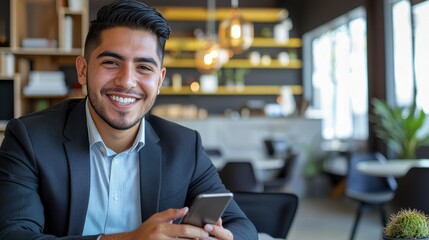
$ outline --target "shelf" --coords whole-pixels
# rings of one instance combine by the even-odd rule
[[[13,80],[14,78],[14,76],[10,76],[2,74],[0,74],[0,81],[5,80]]]
[[[269,65],[265,65],[261,64],[255,65],[251,64],[248,59],[230,59],[226,64],[221,67],[224,68],[241,68],[264,69],[298,69],[302,68],[302,64],[301,60],[290,60],[289,64],[286,65],[282,64],[277,60],[273,59]],[[164,66],[172,68],[196,68],[195,59],[182,59],[164,58]]]
[[[254,85],[250,86],[245,86],[242,88],[222,86],[219,86],[217,92],[200,92],[202,91],[195,92],[191,91],[190,86],[183,86],[180,90],[176,90],[171,87],[161,87],[161,95],[280,95],[281,86]],[[302,86],[298,85],[287,85],[292,88],[293,95],[301,95],[303,91]]]
[[[174,37],[169,39],[166,43],[165,50],[168,51],[176,51],[180,50],[189,51],[196,51],[202,49],[205,45],[206,42],[203,40],[198,40],[194,38],[188,37],[189,38],[184,37],[180,38],[178,37]],[[288,42],[282,43],[277,43],[274,39],[270,38],[255,38],[253,42],[251,47],[277,48],[300,48],[302,45],[301,39],[297,38],[290,38]]]
[[[65,95],[23,95],[22,97],[26,99],[58,99],[75,98],[82,98],[86,96],[82,93],[82,89],[72,89]]]
[[[0,53],[11,53],[12,51],[10,47],[0,47]]]
[[[167,20],[186,21],[207,21],[208,17],[208,12],[206,8],[196,7],[157,7],[156,9],[162,13]],[[264,8],[262,12],[260,8],[239,8],[241,15],[246,19],[250,21],[257,22],[277,22],[283,19],[287,18],[288,14],[287,10],[283,8]],[[226,19],[230,17],[232,12],[232,8],[217,8],[215,15],[215,20],[220,21]]]
[[[20,55],[38,55],[42,56],[44,55],[65,56],[78,56],[83,54],[83,50],[79,48],[72,49],[67,51],[59,48],[12,48],[11,51],[13,54]]]

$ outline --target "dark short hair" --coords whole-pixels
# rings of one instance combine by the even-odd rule
[[[157,36],[158,44],[157,51],[162,63],[164,52],[165,44],[170,35],[171,29],[167,21],[159,12],[143,3],[135,0],[117,0],[112,3],[104,6],[98,11],[96,19],[91,21],[85,43],[85,58],[89,61],[89,54],[101,43],[101,34],[104,30],[115,27],[127,27],[131,29],[142,30],[153,33]]]

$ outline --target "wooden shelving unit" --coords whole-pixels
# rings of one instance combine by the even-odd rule
[[[176,51],[180,50],[185,51],[197,51],[205,46],[205,41],[199,40],[189,37],[172,37],[166,42],[165,51]],[[254,39],[251,47],[277,48],[302,48],[302,43],[301,39],[297,38],[290,38],[287,42],[281,43],[277,42],[271,38],[258,38],[258,37]]]
[[[19,101],[14,102],[19,105],[20,112],[17,116],[34,111],[31,106],[35,105],[35,102],[43,100],[50,101],[58,101],[71,96],[45,96],[29,97],[22,94],[22,88],[27,84],[29,71],[54,71],[65,66],[73,66],[75,57],[83,53],[84,39],[88,30],[88,26],[89,22],[88,17],[88,0],[82,0],[82,9],[71,9],[68,5],[68,0],[12,0],[10,4],[11,19],[10,20],[11,38],[10,47],[0,49],[1,52],[15,55],[15,62],[19,85],[16,90],[19,92]],[[41,39],[50,42],[49,46],[30,47],[23,45],[23,39]],[[71,19],[72,24],[66,26],[66,18]]]
[[[161,87],[161,95],[279,95],[282,86],[253,85],[250,86],[246,86],[239,88],[232,86],[231,87],[227,86],[219,86],[216,92],[212,92],[192,91],[189,86],[183,86],[180,90],[176,90],[171,87]],[[298,85],[288,85],[288,87],[291,87],[293,94],[298,95],[302,94],[302,86]]]
[[[206,21],[208,16],[207,8],[199,7],[156,7],[156,9],[162,13],[168,20],[177,21]],[[282,20],[288,16],[288,11],[283,8],[266,8],[262,9],[252,8],[240,8],[239,10],[243,17],[250,20],[254,22],[274,22]],[[232,10],[231,8],[217,8],[215,11],[215,20],[220,21],[225,19],[231,16]]]
[[[302,66],[301,60],[292,60],[287,64],[282,64],[277,60],[271,60],[271,62],[268,66],[261,63],[256,65],[252,64],[248,59],[230,59],[222,68],[242,68],[265,69],[300,69]],[[170,68],[195,68],[195,59],[182,59],[166,58],[164,61],[164,66]]]
[[[222,69],[232,69],[232,71],[239,69],[251,69],[253,74],[255,71],[268,69],[278,73],[281,71],[299,71],[302,67],[302,62],[297,55],[302,46],[302,42],[300,38],[290,38],[285,42],[277,42],[274,37],[263,37],[255,33],[255,38],[250,48],[243,54],[232,57],[227,63],[222,66]],[[191,37],[180,37],[183,36],[192,36],[193,33],[179,32],[176,30],[175,34],[166,42],[166,54],[164,60],[164,66],[175,72],[180,72],[182,68],[187,70],[186,75],[193,69],[195,70],[195,76],[200,75],[197,71],[194,56],[195,52],[205,47],[206,43],[205,39],[198,39]],[[176,91],[172,88],[163,88],[160,94],[169,95],[261,95],[279,95],[281,83],[274,85],[264,85],[265,81],[262,79],[256,81],[258,85],[248,86],[244,86],[244,88],[233,88],[226,86],[219,86],[217,91],[213,93],[197,92],[192,92],[188,86],[183,86],[180,91]],[[207,21],[208,19],[208,12],[206,8],[202,7],[156,7],[167,19],[171,23],[178,22],[178,25],[186,23],[197,25]],[[281,21],[287,18],[289,13],[285,8],[240,8],[239,11],[245,19],[255,23],[259,23],[267,28],[272,28]],[[233,10],[232,8],[217,8],[214,15],[215,21],[219,22],[230,17]],[[256,64],[252,63],[248,57],[249,53],[253,51],[259,52],[261,56],[261,60]],[[284,62],[278,60],[278,53],[285,52],[289,53],[290,59]],[[301,95],[303,91],[302,86],[296,85],[291,85],[294,95]],[[262,55],[269,55],[270,61],[262,61]]]

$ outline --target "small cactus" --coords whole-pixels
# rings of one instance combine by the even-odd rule
[[[424,238],[429,236],[429,227],[428,223],[429,217],[422,212],[414,209],[413,210],[409,209],[407,210],[402,209],[398,213],[391,216],[384,231],[384,236],[391,238],[413,239]]]

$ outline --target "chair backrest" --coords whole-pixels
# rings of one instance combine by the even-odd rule
[[[283,193],[277,192],[273,193],[263,192],[258,193],[252,192],[234,192],[234,199],[247,216],[254,224],[258,232],[266,233],[275,238],[281,238],[286,239],[288,233],[294,219],[298,206],[298,197],[292,193]]]
[[[417,209],[424,212],[424,213],[429,214],[429,184],[427,184],[427,180],[429,177],[429,168],[421,167],[413,167],[407,172],[405,176],[398,178],[397,181],[398,187],[395,196],[389,205],[393,212],[397,212],[401,209]]]
[[[284,180],[286,183],[292,175],[292,172],[296,164],[297,156],[297,154],[293,153],[289,153],[285,158],[285,162],[283,166],[280,170],[277,176],[277,178],[285,179]]]
[[[223,168],[219,171],[219,175],[223,183],[227,189],[233,192],[238,191],[248,191],[255,192],[262,191],[262,185],[257,181],[253,166],[250,162],[242,161],[238,162],[234,162],[230,161],[225,164]]]
[[[366,161],[384,161],[383,155],[376,153],[366,153],[356,152],[351,155],[349,162],[346,180],[347,180],[346,188],[346,192],[349,191],[359,192],[366,193],[373,193],[387,191],[391,191],[395,190],[395,182],[393,178],[387,177],[378,177],[369,175],[359,171],[356,166],[359,162]]]

